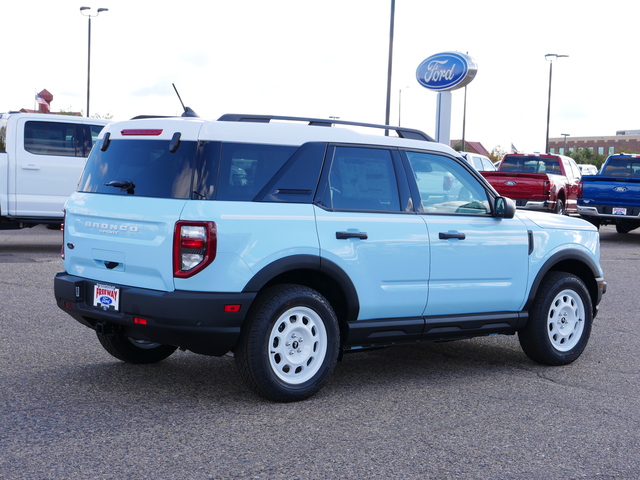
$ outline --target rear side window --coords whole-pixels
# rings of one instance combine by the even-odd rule
[[[336,147],[334,153],[329,176],[329,185],[322,203],[333,209],[341,210],[400,211],[400,199],[391,152],[383,149],[352,147]]]
[[[76,128],[76,124],[51,122],[28,121],[25,125],[24,140],[24,149],[32,154],[63,156],[77,156],[77,147],[80,143],[77,141],[76,134],[82,130]]]
[[[198,198],[228,201],[252,201],[296,151],[299,147],[291,146],[235,143],[222,143],[213,142],[204,144],[203,151],[203,163],[196,190]]]
[[[148,197],[190,199],[193,168],[197,142],[182,141],[176,152],[169,152],[169,140],[112,140],[105,152],[97,147],[92,150],[79,183],[78,191],[118,195],[131,195]]]
[[[7,120],[5,119],[0,119],[0,153],[2,152],[6,152],[6,130]]]

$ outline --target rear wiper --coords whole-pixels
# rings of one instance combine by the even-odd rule
[[[120,181],[114,180],[103,184],[106,186],[120,188],[124,191],[125,189],[128,194],[132,194],[134,193],[135,185],[133,182],[129,181]]]

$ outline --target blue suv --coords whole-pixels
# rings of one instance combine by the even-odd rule
[[[410,342],[451,340],[493,334],[517,334],[524,352],[534,361],[549,365],[566,365],[579,357],[587,343],[598,304],[606,288],[599,262],[598,230],[583,220],[532,212],[517,212],[511,199],[500,197],[488,183],[453,150],[412,129],[331,120],[228,114],[213,122],[191,117],[161,118],[142,117],[106,126],[91,154],[76,191],[66,203],[63,260],[64,270],[55,276],[56,304],[80,323],[94,330],[102,346],[113,356],[128,363],[160,362],[179,348],[217,357],[233,352],[241,377],[254,392],[274,401],[295,401],[310,397],[324,385],[343,352]],[[362,130],[386,131],[391,135],[362,134]]]

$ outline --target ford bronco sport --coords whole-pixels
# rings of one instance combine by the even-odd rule
[[[583,220],[531,212],[517,212],[513,201],[499,196],[486,180],[453,151],[418,130],[331,120],[228,114],[213,122],[195,118],[139,118],[107,125],[90,155],[77,189],[66,204],[63,271],[55,276],[56,304],[80,323],[94,330],[102,346],[113,356],[130,364],[162,361],[179,348],[217,357],[233,351],[240,374],[252,391],[274,401],[295,401],[310,397],[326,383],[342,352],[409,342],[450,340],[493,334],[517,334],[524,352],[534,361],[549,365],[569,364],[584,351],[605,285],[599,261],[599,240],[596,228]],[[365,129],[389,130],[390,135],[362,134]]]

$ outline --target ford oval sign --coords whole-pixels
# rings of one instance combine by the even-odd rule
[[[477,73],[477,65],[474,59],[468,55],[456,52],[444,52],[429,57],[420,64],[416,72],[417,79],[420,84],[426,88],[435,91],[451,91],[465,86],[471,82]]]

